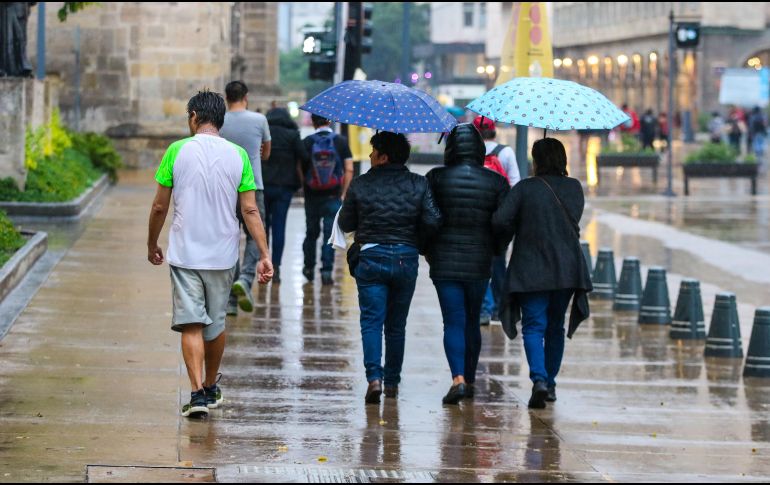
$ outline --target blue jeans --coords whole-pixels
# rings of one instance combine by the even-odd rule
[[[564,352],[565,336],[564,325],[566,312],[574,290],[564,290],[524,293],[518,294],[522,312],[522,331],[525,350],[530,370],[530,377],[533,382],[544,381],[550,386],[556,386],[555,379],[559,372]]]
[[[416,248],[406,245],[381,245],[362,251],[355,273],[359,296],[360,322],[367,381],[384,380],[385,386],[395,386],[399,384],[404,355],[406,322],[417,279],[419,262],[419,254]],[[382,352],[383,328],[385,336],[385,368],[382,367]]]
[[[505,282],[506,272],[506,265],[505,256],[495,256],[492,261],[492,269],[491,267],[492,276],[486,291],[482,307],[481,314],[491,316],[496,315],[499,308]]]
[[[277,186],[267,186],[265,189],[265,213],[266,211],[265,225],[268,241],[271,245],[272,264],[276,270],[280,268],[285,243],[286,223],[289,210],[294,190],[289,188]]]
[[[335,217],[342,204],[340,197],[315,197],[306,195],[305,205],[306,221],[306,236],[303,246],[305,268],[314,269],[316,264],[317,242],[318,238],[321,233],[321,226],[323,222],[323,236],[321,256],[322,268],[322,274],[332,275],[335,253],[331,245],[327,243],[331,236]]]
[[[240,258],[236,263],[236,270],[235,268],[236,279],[243,281],[250,290],[256,277],[256,267],[260,257],[260,253],[254,240],[248,230],[242,217],[240,206],[238,203],[236,210],[236,214],[240,224],[246,235],[246,243],[242,264]],[[263,221],[265,220],[265,210],[264,193],[260,190],[256,190],[255,196],[260,215]],[[231,291],[229,299],[230,305],[235,305],[237,302],[237,296]]]
[[[766,145],[766,135],[764,134],[758,133],[754,135],[752,142],[754,153],[758,160],[757,161],[759,164],[763,163],[763,159]]]
[[[441,308],[444,324],[444,349],[450,368],[453,377],[464,376],[466,383],[474,383],[481,347],[480,312],[482,303],[487,286],[487,280],[469,281],[434,280]]]

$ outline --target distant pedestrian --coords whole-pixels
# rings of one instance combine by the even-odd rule
[[[317,250],[317,242],[323,224],[323,236],[321,256],[321,276],[323,285],[333,285],[334,250],[327,242],[331,236],[334,220],[353,177],[353,157],[347,139],[334,133],[331,127],[331,121],[313,114],[311,118],[316,132],[303,140],[308,157],[303,166],[306,224],[306,237],[303,245],[304,259],[303,274],[310,282],[314,281]]]
[[[241,81],[232,81],[225,88],[228,109],[220,135],[227,140],[243,148],[248,153],[254,176],[256,189],[255,194],[261,219],[265,221],[264,188],[262,173],[262,160],[270,159],[271,145],[271,136],[266,117],[260,113],[248,111],[248,87]],[[229,298],[227,315],[237,315],[237,307],[246,312],[252,312],[254,308],[252,287],[255,276],[257,262],[260,258],[260,253],[239,212],[237,212],[239,222],[246,235],[246,244],[242,263],[239,259],[236,271],[237,275]]]
[[[653,113],[652,109],[648,109],[643,116],[640,122],[640,138],[642,145],[642,150],[647,149],[654,150],[653,142],[655,141],[658,122]]]
[[[292,119],[288,111],[283,108],[273,108],[266,114],[271,134],[271,153],[270,158],[262,163],[262,169],[265,187],[265,224],[272,255],[272,260],[275,274],[272,280],[276,283],[280,282],[280,268],[285,242],[286,225],[288,213],[293,195],[301,186],[301,164],[307,162],[307,155],[305,147],[301,140],[298,126]]]
[[[766,147],[767,125],[767,120],[765,115],[759,107],[754,107],[749,118],[749,132],[751,137],[753,152],[760,164],[763,161]]]
[[[619,129],[621,133],[625,133],[633,135],[638,136],[640,129],[640,121],[637,113],[633,109],[629,108],[628,104],[623,104],[621,108],[622,111],[629,116],[630,119],[624,123],[620,125]]]
[[[493,227],[509,240],[515,236],[513,251],[507,273],[507,307],[504,311],[503,324],[515,334],[515,324],[521,319],[524,345],[533,385],[529,408],[544,408],[546,401],[556,401],[556,378],[560,370],[565,343],[564,334],[565,313],[574,294],[568,335],[570,339],[578,326],[589,314],[587,295],[592,289],[588,268],[580,246],[579,224],[584,208],[584,196],[582,186],[578,180],[568,177],[566,152],[562,143],[552,137],[536,141],[532,149],[535,176],[522,181],[513,188],[493,218]]]
[[[441,307],[444,325],[444,346],[452,377],[452,386],[443,399],[444,404],[456,404],[464,398],[472,398],[475,393],[476,373],[481,347],[480,311],[491,274],[492,256],[502,254],[510,241],[496,237],[492,230],[492,216],[510,189],[505,177],[483,167],[486,149],[480,133],[472,124],[460,124],[454,128],[447,139],[443,167],[433,169],[426,175],[443,218],[441,230],[427,249],[426,258],[430,266],[430,276],[436,288]]]
[[[722,143],[725,133],[725,123],[722,117],[718,112],[714,111],[708,125],[709,134],[711,143]],[[740,133],[738,130],[738,134],[740,137]]]
[[[182,407],[182,416],[189,417],[207,415],[208,409],[218,407],[223,400],[218,384],[218,372],[225,346],[225,314],[228,297],[236,272],[240,231],[235,213],[238,201],[247,230],[253,235],[262,256],[257,265],[260,283],[268,283],[273,272],[268,253],[265,235],[255,198],[256,186],[248,154],[244,149],[219,137],[225,114],[225,102],[219,94],[204,91],[191,98],[187,107],[189,128],[192,136],[174,143],[166,151],[155,177],[158,185],[149,220],[148,259],[153,265],[162,265],[165,259],[158,242],[173,196],[174,203],[173,228],[169,233],[168,262],[170,266],[173,300],[172,330],[181,332],[182,352],[192,389],[190,402]]]
[[[500,144],[495,141],[497,135],[496,126],[492,120],[479,116],[474,121],[474,125],[480,132],[484,141],[486,152],[484,166],[490,168],[505,176],[510,186],[514,186],[521,178],[515,154],[512,147]],[[499,255],[495,255],[492,260],[492,278],[487,286],[481,312],[480,325],[488,325],[491,320],[498,320],[497,312],[503,292],[506,262],[504,253]],[[496,170],[494,166],[499,166],[501,170]]]
[[[735,108],[730,111],[727,122],[727,134],[730,146],[734,149],[736,153],[741,153],[741,141],[744,135],[747,131],[743,112]]]
[[[418,275],[419,249],[440,229],[441,217],[425,177],[413,173],[405,166],[410,153],[410,145],[405,136],[387,132],[380,132],[371,138],[372,151],[370,157],[372,169],[352,182],[339,215],[339,226],[343,232],[355,232],[355,242],[350,254],[351,271],[356,280],[359,296],[361,333],[368,387],[364,402],[371,404],[379,403],[383,382],[385,397],[397,398],[404,355],[406,322]],[[385,337],[385,367],[382,366],[383,328]]]

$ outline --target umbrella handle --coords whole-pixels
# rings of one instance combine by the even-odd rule
[[[544,138],[543,136],[544,140],[547,136],[547,129],[544,129]]]
[[[445,134],[445,133],[442,132],[438,142],[439,146],[441,144],[444,138]]]

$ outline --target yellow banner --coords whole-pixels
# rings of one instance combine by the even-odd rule
[[[515,77],[553,77],[553,54],[545,2],[514,2],[511,19],[501,55],[501,67],[496,86],[509,81]]]

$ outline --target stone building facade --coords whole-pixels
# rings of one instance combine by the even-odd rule
[[[266,109],[271,97],[278,93],[277,8],[274,3],[256,2],[101,2],[75,14],[62,24],[55,16],[61,3],[47,3],[46,75],[61,79],[60,105],[63,118],[69,125],[80,129],[105,133],[113,137],[128,167],[155,166],[169,142],[187,134],[186,103],[190,96],[203,87],[222,93],[226,82],[238,78],[249,84],[253,93],[252,107]],[[36,66],[36,16],[32,15],[29,24],[29,51],[32,63]],[[76,31],[80,32],[79,58],[80,84],[76,85]]]
[[[750,60],[757,57],[764,60],[766,66],[770,65],[770,2],[554,2],[553,37],[555,65],[555,77],[574,80],[599,89],[618,104],[625,102],[637,110],[651,108],[657,112],[667,111],[669,13],[673,5],[675,17],[678,21],[696,21],[701,23],[701,39],[698,48],[676,51],[676,64],[675,107],[677,112],[690,114],[694,121],[696,114],[722,109],[718,101],[721,76],[725,68],[746,68]]]

